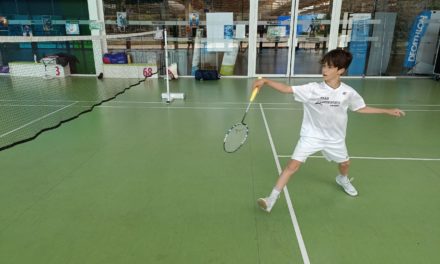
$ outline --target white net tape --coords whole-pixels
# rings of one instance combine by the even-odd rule
[[[156,35],[157,31],[150,31],[148,32],[135,33],[125,34],[99,35],[75,36],[0,36],[0,43],[12,43],[35,42],[50,42],[71,41],[83,41],[92,40],[115,39],[125,39],[139,37]]]

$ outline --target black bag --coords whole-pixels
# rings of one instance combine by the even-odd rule
[[[217,70],[197,70],[195,73],[195,79],[198,80],[216,80],[220,79],[220,76]]]
[[[56,55],[60,58],[64,58],[68,62],[71,74],[72,73],[77,73],[77,69],[76,64],[80,62],[79,61],[75,55],[73,55],[66,53],[57,53],[54,55]],[[59,64],[66,66],[62,64],[66,64],[66,62],[61,62],[61,60]],[[58,64],[58,61],[57,62]]]
[[[64,67],[68,65],[69,62],[67,58],[65,57],[57,57],[56,59],[56,63]]]

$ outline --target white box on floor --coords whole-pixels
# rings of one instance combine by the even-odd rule
[[[9,65],[9,71],[11,76],[20,76],[35,77],[39,77],[50,76],[56,78],[63,78],[70,75],[70,69],[69,65],[64,66],[57,64],[51,64],[46,66],[42,63],[28,62],[11,62],[7,65]]]
[[[158,78],[157,70],[157,66],[153,64],[103,64],[103,72],[104,78],[137,78],[142,79],[146,77],[154,78]]]

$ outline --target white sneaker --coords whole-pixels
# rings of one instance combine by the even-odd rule
[[[351,183],[347,176],[343,176],[339,175],[336,178],[336,183],[341,186],[342,186],[344,190],[348,195],[353,196],[357,196],[358,194],[357,190],[355,188]]]
[[[269,213],[272,209],[273,205],[274,207],[275,201],[271,199],[269,198],[271,197],[267,197],[265,198],[259,198],[257,201],[258,204],[261,209]]]

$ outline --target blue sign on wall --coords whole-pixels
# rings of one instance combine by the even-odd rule
[[[278,19],[279,25],[283,25],[283,23],[286,23],[287,20],[287,23],[291,23],[290,22],[291,17],[289,16],[278,16]],[[289,35],[290,33],[290,25],[286,24],[288,25],[284,25],[286,26],[286,35]]]
[[[348,70],[348,75],[365,75],[365,69],[367,56],[368,44],[368,40],[370,28],[370,18],[365,16],[362,17],[360,13],[360,16],[356,17],[357,16],[353,17],[353,22],[351,39],[349,47],[349,51],[353,54],[353,59],[351,64]]]
[[[310,14],[306,15],[299,15],[298,18],[297,31],[297,35],[301,35],[307,33],[310,29],[310,25],[311,25],[313,20],[316,19],[317,19],[317,14]]]
[[[431,11],[425,10],[418,15],[415,20],[410,31],[409,36],[407,49],[404,62],[404,67],[409,68],[413,68],[416,64],[416,58],[418,50],[421,40],[423,37],[429,24],[429,21],[431,17]]]

